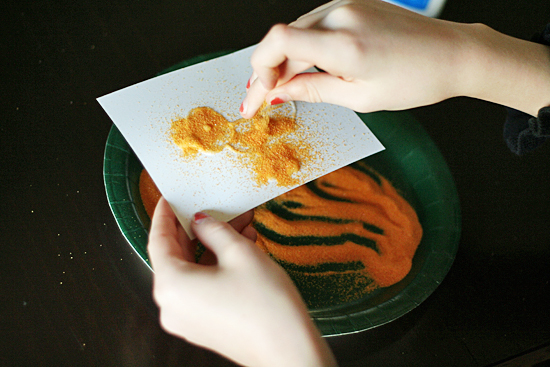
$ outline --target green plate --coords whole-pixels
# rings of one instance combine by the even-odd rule
[[[455,185],[448,167],[438,149],[419,123],[407,112],[380,112],[369,114],[358,114],[387,149],[363,160],[392,182],[415,209],[423,228],[423,237],[415,255],[410,273],[400,282],[392,286],[379,289],[356,301],[320,309],[310,309],[310,314],[325,337],[357,332],[385,324],[403,315],[413,309],[426,299],[442,281],[452,265],[458,246],[460,231],[460,205]],[[130,244],[145,262],[149,265],[146,247],[150,220],[145,211],[139,193],[139,176],[143,167],[117,128],[113,126],[107,139],[104,161],[104,178],[108,201],[120,229]],[[227,51],[187,60],[163,72],[171,71],[226,54]]]

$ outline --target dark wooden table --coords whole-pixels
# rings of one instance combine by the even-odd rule
[[[157,324],[158,313],[150,295],[151,273],[122,236],[106,201],[102,170],[104,145],[112,122],[96,102],[97,97],[148,78],[183,59],[219,50],[242,48],[258,42],[274,22],[289,22],[320,4],[323,0],[168,1],[164,0],[62,1],[36,0],[0,4],[1,180],[1,283],[0,366],[226,366],[231,362],[164,333]],[[550,357],[550,143],[521,159],[508,151],[501,137],[505,113],[501,107],[470,99],[460,98],[413,111],[440,148],[455,178],[462,205],[463,229],[459,252],[447,278],[429,299],[404,317],[375,330],[329,340],[342,366],[460,366],[531,365]],[[505,33],[526,39],[550,21],[550,1],[449,0],[441,18],[465,22],[481,22]]]

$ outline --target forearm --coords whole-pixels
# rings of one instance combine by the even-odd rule
[[[483,25],[470,25],[462,24],[457,26],[462,33],[465,41],[460,47],[463,76],[456,94],[484,100],[513,108],[531,115],[536,116],[540,108],[550,105],[550,47],[543,45],[510,37]]]

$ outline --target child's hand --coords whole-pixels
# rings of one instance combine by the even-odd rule
[[[360,1],[334,0],[301,17],[289,26],[277,25],[272,28],[258,46],[251,59],[254,72],[251,78],[248,95],[243,104],[243,117],[252,117],[263,101],[279,103],[294,100],[331,103],[344,106],[362,112],[403,109],[437,102],[455,94],[456,74],[454,56],[458,32],[447,22],[422,16],[382,1]],[[323,69],[326,73],[299,74],[313,66]]]
[[[252,218],[251,212],[233,220],[231,225],[198,213],[191,227],[199,239],[213,254],[216,260],[214,265],[202,265],[194,262],[196,241],[190,241],[165,199],[161,198],[153,216],[148,248],[150,259],[155,272],[153,295],[160,309],[161,324],[166,331],[196,344],[213,350],[243,364],[254,366],[298,366],[307,365],[330,366],[335,364],[330,351],[313,324],[298,292],[285,272],[253,243],[255,232],[247,226]]]
[[[248,93],[241,106],[241,114],[246,118],[252,117],[264,101],[273,104],[294,100],[331,103],[347,107],[359,112],[371,112],[381,110],[399,110],[432,104],[454,96],[468,96],[507,106],[535,116],[540,108],[550,105],[550,47],[509,37],[480,24],[463,24],[429,18],[379,0],[334,0],[303,16],[290,25],[275,25],[259,44],[251,58],[253,73],[248,83]],[[301,73],[313,66],[323,69],[326,73]]]

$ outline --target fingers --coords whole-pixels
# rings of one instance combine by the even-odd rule
[[[219,267],[225,264],[234,264],[235,258],[230,257],[230,254],[241,253],[245,252],[239,251],[248,247],[253,249],[255,245],[252,241],[239,233],[228,223],[218,221],[211,217],[201,213],[197,215],[191,225],[194,232],[202,244],[211,250],[216,255]]]
[[[175,260],[183,264],[193,264],[195,261],[196,241],[191,241],[179,223],[172,209],[166,200],[161,196],[153,215],[148,245],[149,259],[154,269],[167,269],[173,266]],[[218,247],[224,248],[223,243],[228,242],[234,242],[245,241],[254,242],[256,238],[256,233],[249,225],[253,217],[253,211],[251,210],[235,218],[228,223],[219,222],[207,216],[207,222],[213,222],[202,226],[192,225],[194,231],[198,227],[197,235],[201,240],[215,254],[210,253],[212,260],[208,264],[215,264],[218,256]],[[217,230],[221,231],[215,236],[209,233]]]
[[[230,221],[229,220],[229,224],[238,232],[243,236],[255,243],[257,235],[256,231],[250,225],[254,215],[254,210],[249,210],[248,212],[244,213]]]
[[[256,242],[257,238],[257,233],[255,229],[251,226],[246,226],[241,232],[242,235],[247,238],[253,242]]]
[[[319,41],[317,38],[319,31],[293,28],[283,24],[279,24],[272,27],[271,29],[257,47],[251,58],[251,63],[255,73],[265,89],[271,90],[275,87],[281,76],[282,67],[286,77],[304,70],[299,70],[301,67],[313,65],[318,58],[317,55],[310,54],[312,51],[319,54],[315,49]],[[285,65],[289,60],[298,64]]]
[[[230,221],[229,220],[229,224],[238,232],[246,238],[254,242],[256,241],[256,233],[254,229],[249,226],[249,225],[253,218],[254,213],[253,209],[249,211],[244,213]],[[217,265],[217,259],[215,253],[213,252],[207,247],[204,253],[200,257],[199,264],[206,265]]]
[[[250,84],[245,98],[242,102],[240,109],[241,117],[248,119],[253,117],[259,109],[263,103],[267,94],[269,93],[269,89],[265,88],[263,84],[256,78],[256,80]]]
[[[153,269],[157,269],[166,266],[175,259],[189,261],[192,251],[191,246],[191,242],[188,237],[182,229],[171,207],[165,199],[161,197],[154,212],[149,236],[148,249],[149,256]]]
[[[358,112],[370,112],[370,106],[373,101],[366,97],[369,86],[364,82],[351,79],[349,80],[326,73],[306,73],[298,75],[287,83],[270,91],[266,97],[267,100],[275,100],[281,103],[287,102],[289,100],[310,102],[313,103],[329,103],[346,107]]]
[[[349,39],[348,35],[337,32],[313,29],[300,29],[283,25],[276,25],[268,33],[251,56],[251,62],[254,72],[252,79],[257,76],[250,84],[247,95],[242,104],[241,115],[246,118],[251,118],[266,99],[269,104],[271,99],[266,98],[275,87],[283,85],[299,74],[315,65],[335,75],[341,75],[347,70],[342,70],[342,52],[349,52]],[[327,49],[334,50],[326,53]]]
[[[245,227],[249,225],[252,220],[254,215],[254,210],[250,210],[229,221],[229,223],[237,232],[241,233]]]
[[[250,80],[253,80],[247,89],[247,95],[243,102],[241,110],[241,115],[245,118],[252,118],[257,112],[265,100],[269,104],[271,104],[271,100],[265,98],[271,90],[264,87],[264,85],[260,82],[255,73],[254,73]],[[286,60],[283,64],[279,65],[279,78],[276,85],[277,86],[285,83],[297,74],[308,69],[313,65],[305,62]]]

